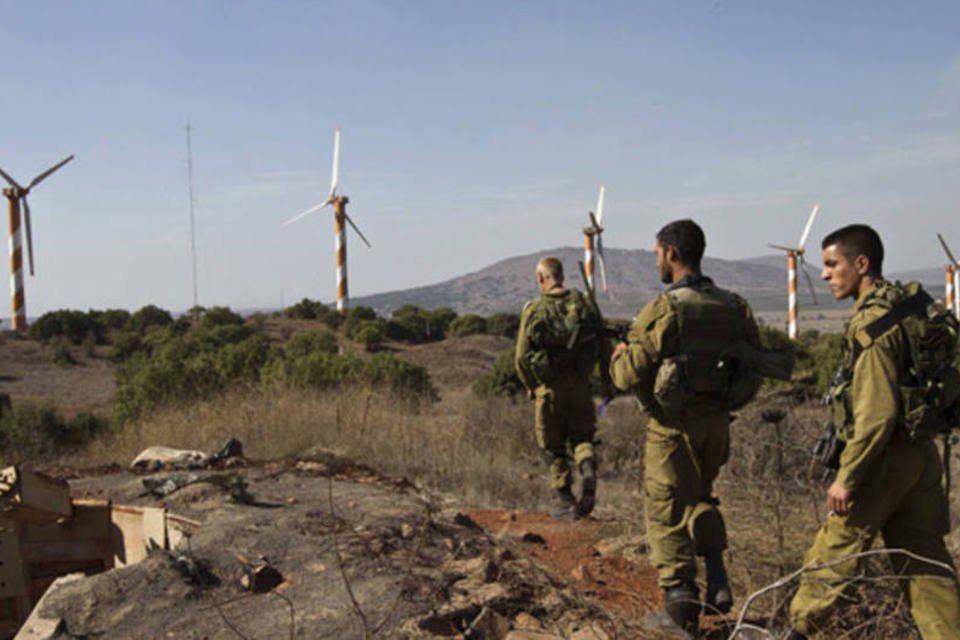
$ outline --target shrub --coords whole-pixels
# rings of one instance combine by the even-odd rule
[[[329,331],[324,330],[320,331],[309,331],[298,334],[291,338],[284,346],[284,351],[288,357],[295,358],[301,357],[313,353],[321,353],[334,354],[338,352],[338,342],[336,336]]]
[[[70,342],[65,336],[58,336],[50,340],[49,345],[51,352],[51,356],[54,363],[60,366],[69,366],[77,364],[77,362],[70,350]]]
[[[200,321],[200,326],[204,328],[211,328],[224,325],[240,325],[244,323],[243,317],[232,311],[229,307],[219,306],[207,309]]]
[[[124,329],[143,334],[151,327],[158,326],[167,326],[173,324],[173,318],[169,312],[154,305],[146,305],[133,313],[127,321]]]
[[[388,338],[411,343],[420,343],[430,341],[435,332],[432,326],[429,313],[414,305],[406,305],[394,311],[391,318],[385,326],[385,333]]]
[[[98,342],[103,342],[105,338],[105,328],[96,322],[92,314],[74,310],[59,310],[44,314],[31,325],[27,334],[33,339],[46,343],[55,338],[63,338],[76,346],[81,344],[88,334],[92,334]]]
[[[519,328],[520,318],[518,314],[508,313],[498,313],[487,318],[487,333],[494,335],[498,335],[510,338],[516,338],[517,332]]]
[[[300,302],[285,309],[284,313],[287,317],[295,319],[312,320],[319,320],[334,330],[339,326],[341,319],[340,315],[335,310],[328,307],[317,301],[312,300],[308,298],[304,298]]]
[[[70,419],[66,419],[49,403],[36,404],[32,403],[20,403],[4,411],[0,417],[0,447],[6,452],[15,452],[24,460],[44,456],[57,455],[80,448],[109,427],[108,421],[88,413],[81,413]]]
[[[495,396],[512,396],[524,392],[524,388],[516,373],[514,361],[514,350],[509,350],[499,353],[495,361],[493,371],[477,379],[473,386],[473,393],[480,398],[487,398]]]
[[[456,312],[452,309],[447,307],[435,309],[427,313],[427,338],[430,340],[440,340],[445,336],[451,323],[458,317]]]
[[[365,321],[356,328],[351,336],[353,340],[363,345],[366,351],[371,352],[379,350],[382,345],[384,336],[380,323],[375,321]]]
[[[409,399],[425,398],[436,399],[436,392],[432,385],[430,377],[426,368],[399,359],[389,353],[380,353],[372,356],[367,360],[365,373],[367,382],[375,386],[382,386]]]
[[[476,314],[468,314],[459,317],[452,321],[449,327],[449,335],[456,337],[461,337],[486,333],[487,329],[486,321],[483,317]]]

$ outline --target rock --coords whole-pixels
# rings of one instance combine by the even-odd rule
[[[402,523],[400,530],[400,534],[403,539],[409,539],[413,537],[415,531],[413,526],[408,523]]]
[[[464,590],[464,594],[455,594],[451,600],[456,605],[461,606],[471,604],[481,606],[491,606],[496,603],[509,599],[509,593],[504,585],[497,583],[478,584],[474,581],[468,579],[459,581],[455,586]]]
[[[131,467],[139,469],[151,469],[166,466],[177,468],[202,468],[208,463],[208,456],[201,451],[176,449],[164,446],[152,446],[142,451],[131,463]]]
[[[65,622],[58,617],[54,618],[47,618],[41,615],[41,611],[44,607],[45,601],[62,586],[87,577],[82,573],[75,573],[62,576],[55,580],[36,604],[29,617],[15,636],[15,640],[50,640],[59,636],[65,629]]]
[[[521,541],[536,544],[541,544],[546,545],[546,541],[544,537],[536,532],[526,531],[521,536]]]
[[[580,628],[572,632],[570,636],[569,635],[570,640],[610,640],[609,635],[600,628],[599,625],[593,624],[589,624],[588,626]]]
[[[466,635],[471,638],[476,638],[484,640],[502,640],[510,630],[510,623],[506,618],[495,611],[491,609],[484,607],[471,624]]]
[[[457,513],[453,518],[453,522],[458,525],[471,529],[477,530],[481,530],[481,528],[470,516],[463,513]]]
[[[561,637],[545,631],[523,629],[518,630],[512,630],[505,636],[504,640],[562,640]]]
[[[585,582],[594,581],[594,577],[587,564],[581,562],[569,573],[575,580]]]
[[[538,630],[543,628],[543,626],[539,619],[525,612],[520,612],[515,617],[513,621],[514,626],[519,629],[527,629]]]

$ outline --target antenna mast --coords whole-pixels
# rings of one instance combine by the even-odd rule
[[[192,274],[193,296],[193,307],[198,307],[197,268],[197,262],[195,232],[194,196],[193,185],[192,157],[191,136],[191,126],[188,121],[186,126],[187,148],[188,185],[189,197],[189,207],[191,239]]]

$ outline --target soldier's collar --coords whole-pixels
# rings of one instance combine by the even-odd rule
[[[687,287],[692,287],[701,284],[713,284],[713,281],[708,277],[702,274],[689,274],[678,281],[669,286],[666,290],[668,292]]]
[[[872,300],[882,287],[887,286],[887,281],[878,278],[867,290],[862,293],[855,303],[853,309],[854,312],[858,311],[867,305]]]

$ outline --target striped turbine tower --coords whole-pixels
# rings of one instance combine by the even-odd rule
[[[607,291],[602,241],[602,233],[604,229],[601,225],[602,221],[605,192],[605,187],[601,184],[598,197],[596,212],[588,212],[590,225],[583,228],[584,242],[584,268],[588,285],[591,289],[595,289],[595,281],[594,274],[598,266],[599,268],[604,291]]]
[[[815,218],[821,205],[817,204],[812,209],[802,233],[797,247],[793,248],[780,245],[768,245],[771,247],[785,251],[787,255],[788,267],[788,334],[790,338],[796,340],[798,336],[797,274],[798,264],[802,269],[807,280],[814,305],[817,302],[812,280],[805,267],[804,246]]]
[[[955,281],[956,269],[954,265],[946,265],[945,270],[945,304],[948,309],[955,313],[956,312],[955,295]]]
[[[372,246],[346,212],[346,205],[349,201],[348,196],[336,194],[339,176],[340,137],[341,133],[339,128],[335,130],[333,165],[330,193],[325,201],[284,222],[282,226],[286,226],[329,205],[333,205],[335,228],[335,246],[337,293],[337,309],[340,314],[346,316],[348,309],[347,258],[346,224],[350,225],[365,244],[369,247]]]
[[[942,235],[938,232],[937,237],[942,247],[950,262],[945,267],[946,306],[953,312],[956,317],[960,320],[960,269],[960,265],[957,261]]]
[[[34,265],[30,211],[27,195],[41,182],[72,159],[72,155],[33,178],[25,188],[0,169],[0,176],[10,185],[2,191],[8,202],[9,245],[11,300],[11,325],[13,330],[21,332],[28,330],[23,271],[23,238],[25,229],[27,252],[31,277],[34,273]]]

